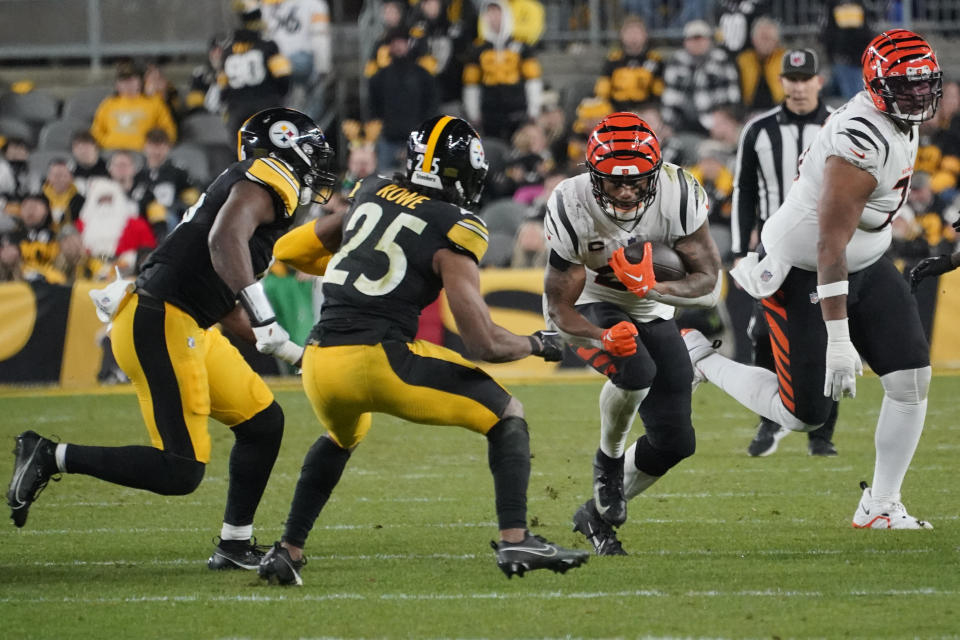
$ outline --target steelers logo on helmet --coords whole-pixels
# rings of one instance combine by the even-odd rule
[[[634,113],[618,112],[603,118],[592,131],[588,139],[586,153],[586,163],[590,174],[593,194],[604,213],[619,226],[630,224],[632,228],[636,226],[643,212],[653,201],[656,195],[658,175],[662,162],[660,146],[655,134],[646,122]]]
[[[469,145],[469,159],[471,166],[475,169],[480,169],[488,166],[485,158],[485,154],[483,146],[479,138],[471,138]]]
[[[268,133],[269,139],[276,147],[283,148],[290,148],[295,140],[299,137],[299,132],[296,126],[291,122],[284,120],[280,120],[271,124]]]

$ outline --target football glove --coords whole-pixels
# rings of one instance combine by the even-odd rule
[[[917,264],[910,272],[911,293],[916,293],[918,287],[923,278],[939,276],[955,269],[950,255],[941,255],[934,257],[928,257]]]
[[[853,398],[856,393],[856,376],[864,373],[858,352],[850,340],[847,319],[826,321],[827,332],[828,336],[825,361],[826,365],[824,395],[837,401],[845,396]]]
[[[629,291],[642,298],[657,284],[654,273],[653,262],[653,253],[650,241],[644,244],[643,258],[641,262],[636,264],[629,262],[625,256],[623,247],[616,250],[611,257],[608,263],[617,278]]]
[[[603,331],[601,335],[602,348],[607,352],[616,357],[622,357],[634,355],[637,351],[636,337],[638,333],[636,326],[632,323],[628,321],[622,321],[617,324]]]
[[[305,349],[289,339],[289,334],[275,321],[274,321],[265,325],[251,327],[256,339],[256,348],[261,353],[273,355],[292,365],[299,365]]]
[[[531,344],[531,354],[542,358],[547,362],[557,362],[563,359],[563,345],[559,337],[558,332],[554,331],[540,330],[529,336]]]

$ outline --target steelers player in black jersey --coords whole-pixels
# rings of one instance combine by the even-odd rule
[[[214,325],[219,322],[256,345],[257,349],[296,364],[304,352],[276,322],[273,310],[256,275],[265,272],[271,262],[274,242],[289,226],[297,205],[310,199],[327,200],[337,179],[330,166],[333,153],[319,128],[305,114],[277,107],[253,115],[239,131],[239,161],[221,173],[145,263],[132,291],[125,291],[114,299],[112,311],[112,346],[117,361],[134,384],[151,446],[106,447],[56,443],[29,430],[16,437],[14,474],[7,495],[15,526],[24,525],[31,504],[54,473],[86,474],[116,484],[166,495],[184,495],[196,490],[211,454],[208,416],[230,427],[236,439],[230,457],[228,494],[220,541],[208,562],[210,568],[255,568],[263,552],[251,542],[254,515],[280,447],[284,417],[269,388]]]
[[[444,289],[462,339],[471,355],[489,362],[509,362],[533,355],[556,362],[562,354],[555,337],[542,332],[520,337],[495,324],[479,290],[478,264],[487,249],[488,231],[482,220],[466,209],[478,202],[488,168],[480,138],[465,120],[442,115],[425,121],[408,139],[406,171],[392,179],[369,177],[354,188],[350,210],[294,229],[277,242],[275,256],[302,271],[324,273],[322,317],[311,334],[303,363],[303,385],[325,432],[306,454],[283,536],[266,555],[259,568],[260,576],[284,584],[302,584],[300,573],[306,539],[353,451],[370,430],[372,413],[386,413],[418,424],[459,425],[487,437],[501,541],[493,544],[498,565],[508,576],[543,567],[562,572],[586,562],[587,552],[567,550],[530,534],[526,528],[526,493],[530,468],[529,438],[521,404],[483,370],[451,350],[415,338],[420,311]]]

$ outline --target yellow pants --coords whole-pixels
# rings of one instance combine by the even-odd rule
[[[457,425],[485,435],[498,422],[511,397],[507,391],[481,369],[449,349],[421,340],[408,343],[391,341],[375,345],[354,345],[325,347],[307,346],[303,362],[303,382],[306,394],[319,420],[337,444],[344,448],[352,448],[363,440],[370,427],[372,412],[386,413],[413,422],[438,425]]]
[[[134,294],[123,305],[114,319],[111,337],[113,351],[118,363],[133,383],[152,445],[159,449],[206,463],[211,459],[208,415],[230,427],[250,419],[273,403],[273,393],[217,328],[202,329],[189,314],[168,303]]]

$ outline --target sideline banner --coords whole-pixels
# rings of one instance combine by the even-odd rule
[[[87,292],[99,284],[82,282],[70,287],[37,283],[0,283],[0,384],[43,384],[58,383],[64,387],[82,387],[95,385],[102,358],[100,343],[104,329],[97,317]],[[490,269],[481,272],[481,291],[490,309],[493,321],[520,335],[529,334],[544,327],[541,309],[543,274],[541,269]],[[960,269],[942,277],[932,339],[931,360],[935,367],[960,368],[960,331],[956,330],[955,318],[960,317]],[[445,297],[441,295],[440,301],[424,310],[420,336],[438,342],[461,353],[464,348]],[[548,376],[558,371],[562,364],[544,362],[538,358],[527,358],[513,363],[497,364],[482,363],[483,368],[493,375],[504,374],[511,377]],[[253,352],[251,359],[254,368],[266,374],[276,374],[276,367],[266,371]]]

